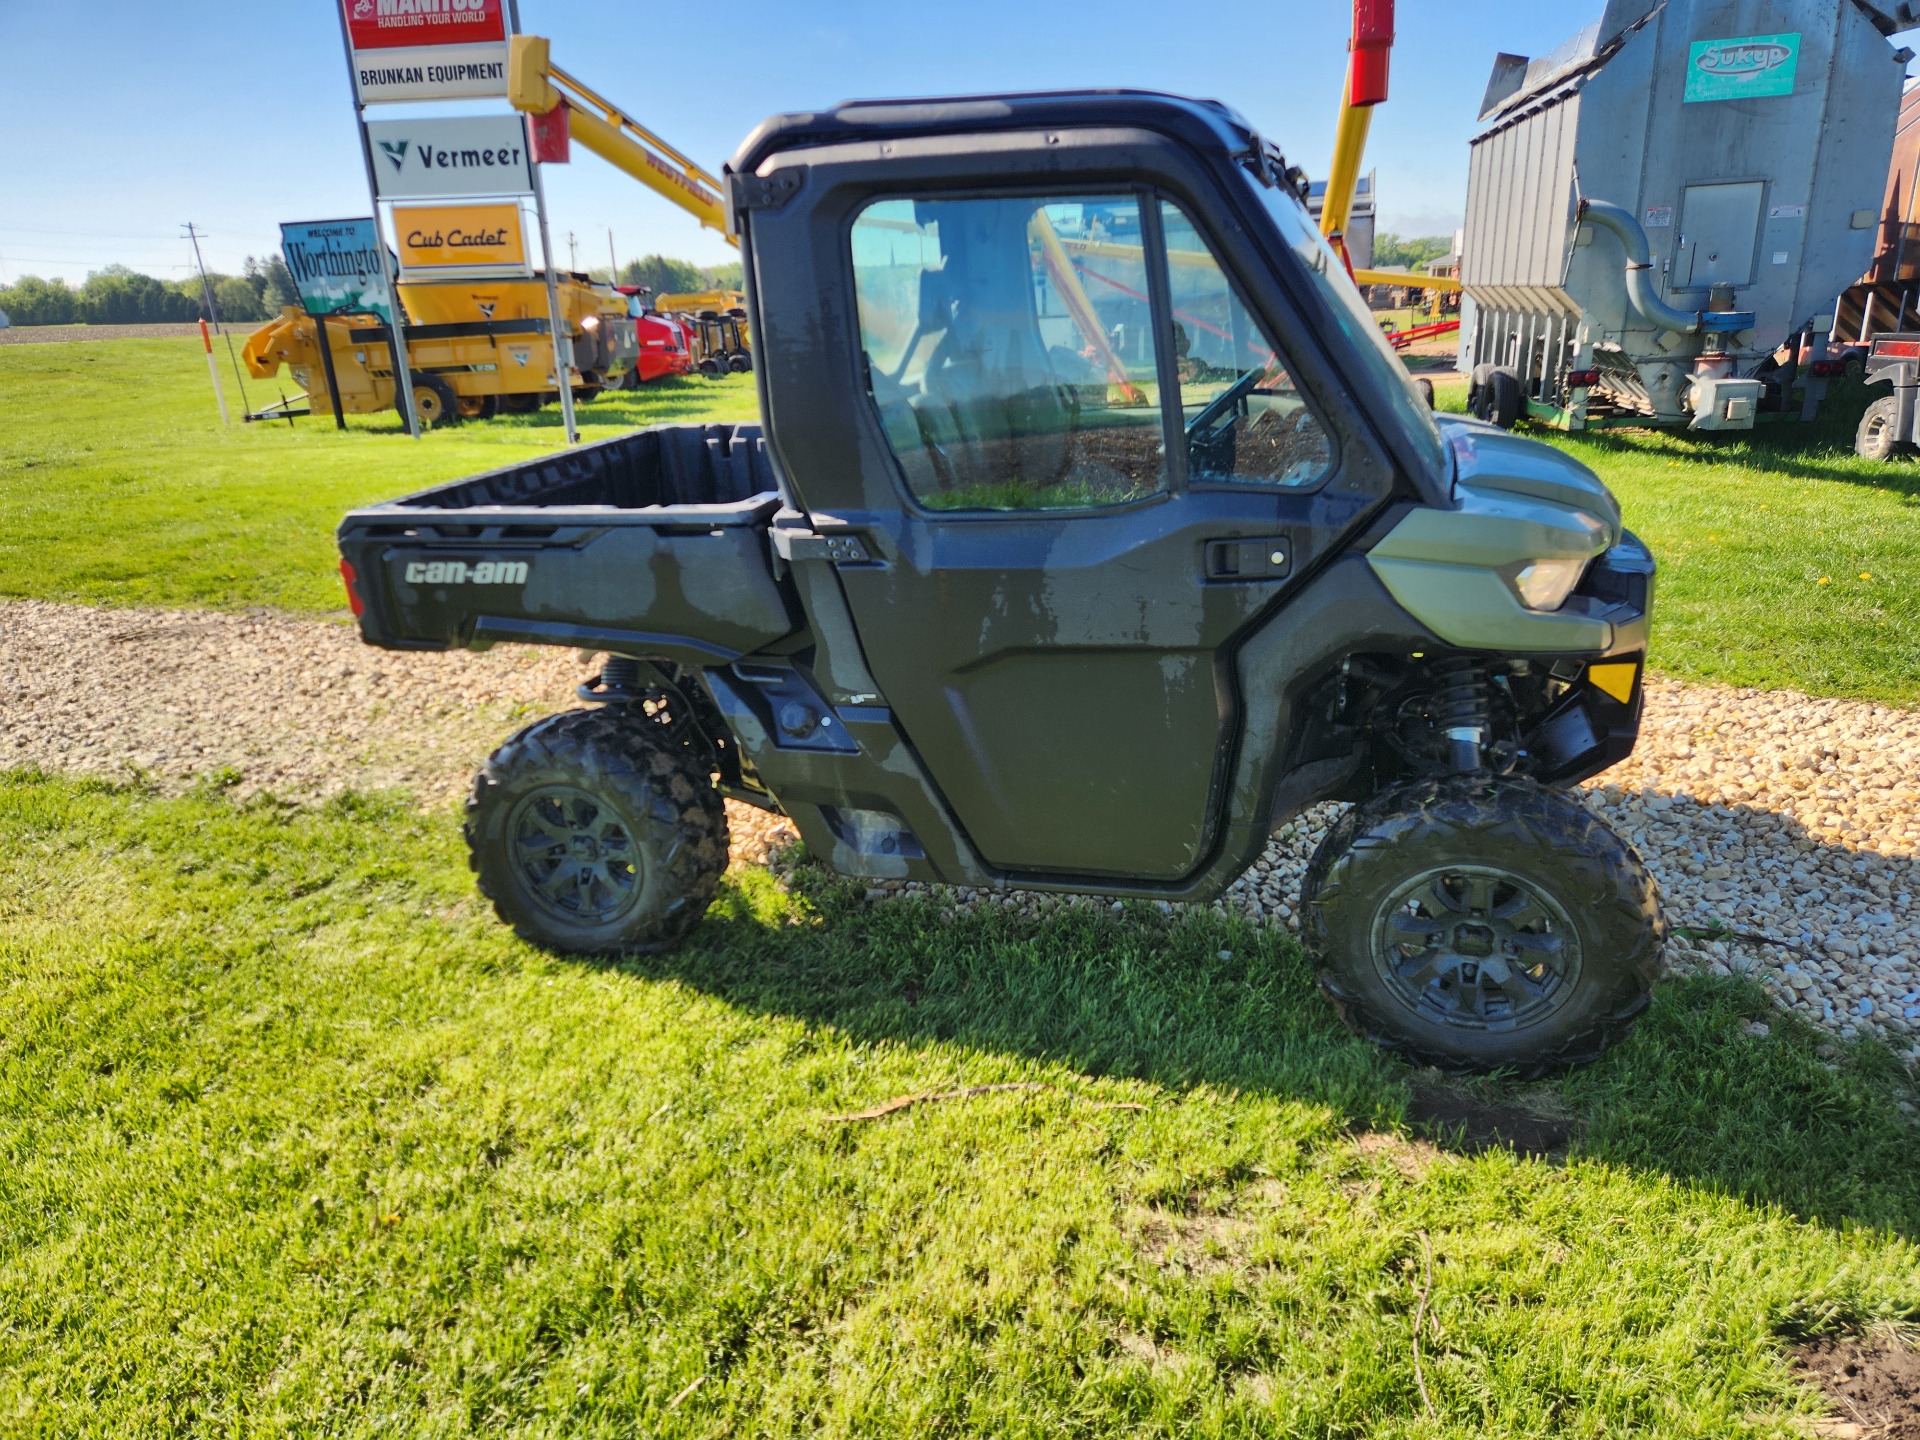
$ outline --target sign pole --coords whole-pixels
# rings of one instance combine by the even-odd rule
[[[354,69],[354,51],[346,17],[345,0],[339,0],[336,6],[349,73],[349,83],[361,148],[380,266],[388,296],[390,348],[396,385],[396,402],[409,434],[417,440],[421,433],[413,401],[413,390],[407,356],[403,306],[381,226],[377,180],[372,151]]]
[[[535,160],[530,165],[549,308],[553,359],[564,427],[569,445],[578,444],[579,438],[570,380],[572,343],[563,320],[555,274],[541,163]],[[519,34],[518,0],[507,0],[508,29],[510,34]]]
[[[563,421],[569,445],[579,442],[570,378],[572,355],[572,342],[563,320],[555,275],[540,165],[533,165],[535,199],[551,325],[554,361]]]
[[[332,410],[338,430],[345,431],[344,417],[327,328],[327,316],[323,313],[315,317],[318,344],[321,352],[323,371],[329,391]]]

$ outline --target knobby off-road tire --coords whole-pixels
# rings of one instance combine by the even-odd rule
[[[1337,822],[1310,863],[1303,881],[1303,936],[1323,988],[1349,1029],[1413,1060],[1455,1071],[1511,1071],[1529,1079],[1590,1062],[1628,1033],[1659,976],[1666,929],[1653,879],[1629,845],[1579,802],[1526,780],[1453,777],[1404,784],[1352,809]]]
[[[521,730],[495,752],[474,780],[464,830],[478,886],[505,922],[530,943],[572,954],[654,953],[674,946],[702,919],[728,861],[728,830],[724,806],[699,755],[656,724],[615,707],[564,712]]]
[[[1898,397],[1888,396],[1875,401],[1867,408],[1856,431],[1855,453],[1871,460],[1884,462],[1890,460],[1907,448],[1896,436]]]

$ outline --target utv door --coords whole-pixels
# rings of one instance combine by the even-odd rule
[[[856,424],[865,428],[853,505],[814,498],[827,483],[803,445],[782,444],[783,458],[814,516],[864,533],[870,560],[838,567],[869,667],[899,723],[984,861],[1008,874],[1177,880],[1205,863],[1224,812],[1242,702],[1232,683],[1232,648],[1372,507],[1385,485],[1343,474],[1344,449],[1324,399],[1297,385],[1275,325],[1255,315],[1195,215],[1197,205],[1140,183],[1031,184],[1001,178],[1000,185],[873,192],[848,209],[841,235],[841,293],[852,284]],[[780,434],[787,422],[777,375],[768,387]]]

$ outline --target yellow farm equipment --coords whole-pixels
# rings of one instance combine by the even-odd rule
[[[405,282],[398,287],[407,317],[408,357],[417,412],[423,424],[435,425],[507,412],[531,411],[558,398],[544,280]],[[334,395],[320,343],[324,333],[341,412],[362,415],[394,407],[395,385],[388,329],[376,314],[343,314],[319,321],[292,306],[250,335],[243,353],[250,374],[270,380],[285,364],[315,414],[332,409]],[[568,376],[576,401],[590,401],[631,366],[637,353],[636,329],[621,295],[571,275],[558,284],[563,316],[573,341],[574,365]],[[264,419],[301,413],[288,403],[249,417]]]

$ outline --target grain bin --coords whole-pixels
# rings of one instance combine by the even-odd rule
[[[1603,17],[1543,59],[1497,56],[1471,151],[1462,280],[1467,297],[1460,352],[1478,412],[1507,424],[1519,413],[1574,429],[1612,422],[1740,430],[1764,416],[1812,417],[1825,388],[1802,357],[1822,352],[1838,295],[1870,265],[1907,58],[1886,37],[1916,20],[1911,7],[1852,0],[1609,0]]]

